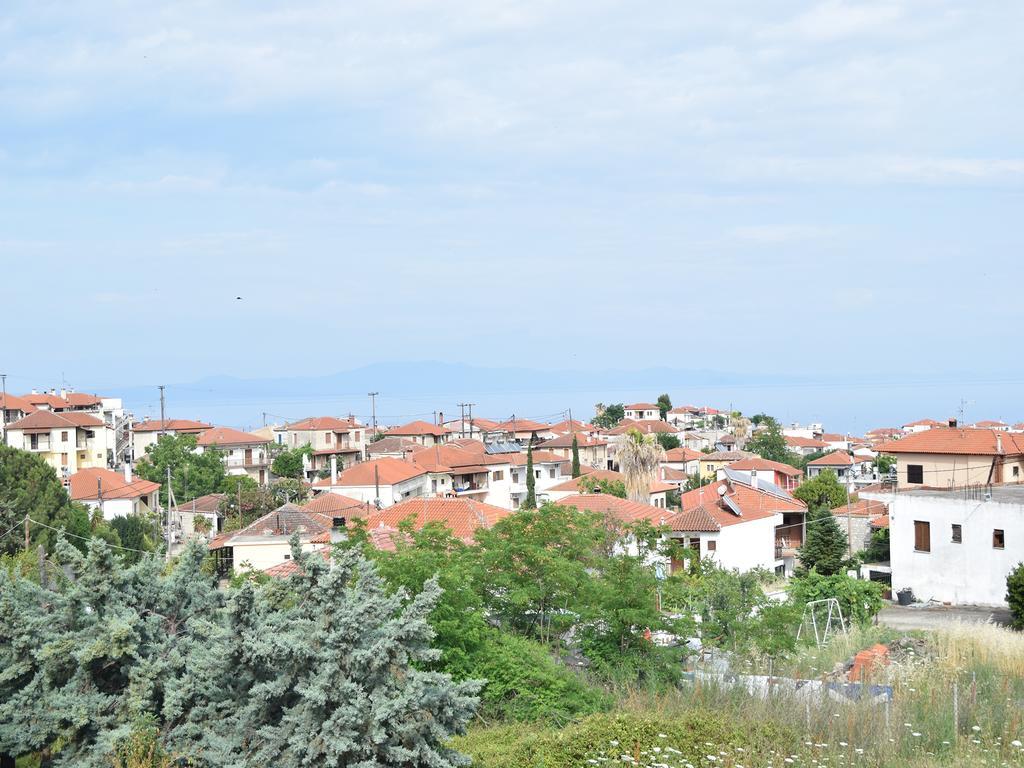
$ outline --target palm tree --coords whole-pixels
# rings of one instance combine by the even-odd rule
[[[639,430],[631,429],[626,432],[622,442],[617,451],[620,471],[623,475],[627,493],[630,500],[642,503],[649,503],[650,485],[655,481],[659,463],[665,460],[665,451],[652,435],[643,435]]]

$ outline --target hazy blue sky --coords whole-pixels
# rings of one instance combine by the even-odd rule
[[[0,274],[4,326],[0,363],[15,391],[67,381],[82,387],[186,381],[212,374],[251,376],[333,372],[376,361],[430,358],[481,365],[718,368],[734,372],[1024,378],[1020,349],[1024,236],[1024,3],[926,0],[787,2],[445,2],[30,2],[4,2],[0,15]]]

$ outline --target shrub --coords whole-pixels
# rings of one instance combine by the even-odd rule
[[[1007,576],[1007,593],[1006,597],[1013,618],[1011,624],[1015,629],[1024,630],[1024,562],[1022,562]]]
[[[838,601],[844,617],[850,624],[854,623],[865,627],[882,608],[882,585],[875,582],[856,579],[843,574],[824,576],[812,571],[791,581],[789,587],[789,595],[797,605],[802,606],[811,601],[835,597]]]

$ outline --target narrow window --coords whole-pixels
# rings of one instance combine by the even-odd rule
[[[1012,475],[1015,479],[1019,477],[1019,465],[1014,465],[1012,468]]]
[[[66,431],[62,431],[61,434],[61,441],[66,443],[67,441],[68,443],[68,432]]]
[[[993,547],[997,549],[1005,549],[1005,544],[1004,529],[993,529]]]
[[[907,465],[907,483],[923,484],[923,465]]]
[[[962,543],[962,526],[959,524],[952,524],[952,543]]]
[[[707,550],[710,551],[716,551],[716,540],[708,540],[707,543]]]
[[[915,536],[914,547],[915,551],[922,552],[930,552],[930,523],[926,521],[914,521],[914,532]]]

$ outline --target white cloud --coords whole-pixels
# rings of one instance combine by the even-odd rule
[[[904,16],[903,4],[899,2],[846,2],[842,0],[825,0],[786,23],[768,29],[768,36],[793,36],[816,42],[829,42],[885,28],[892,29]]]

